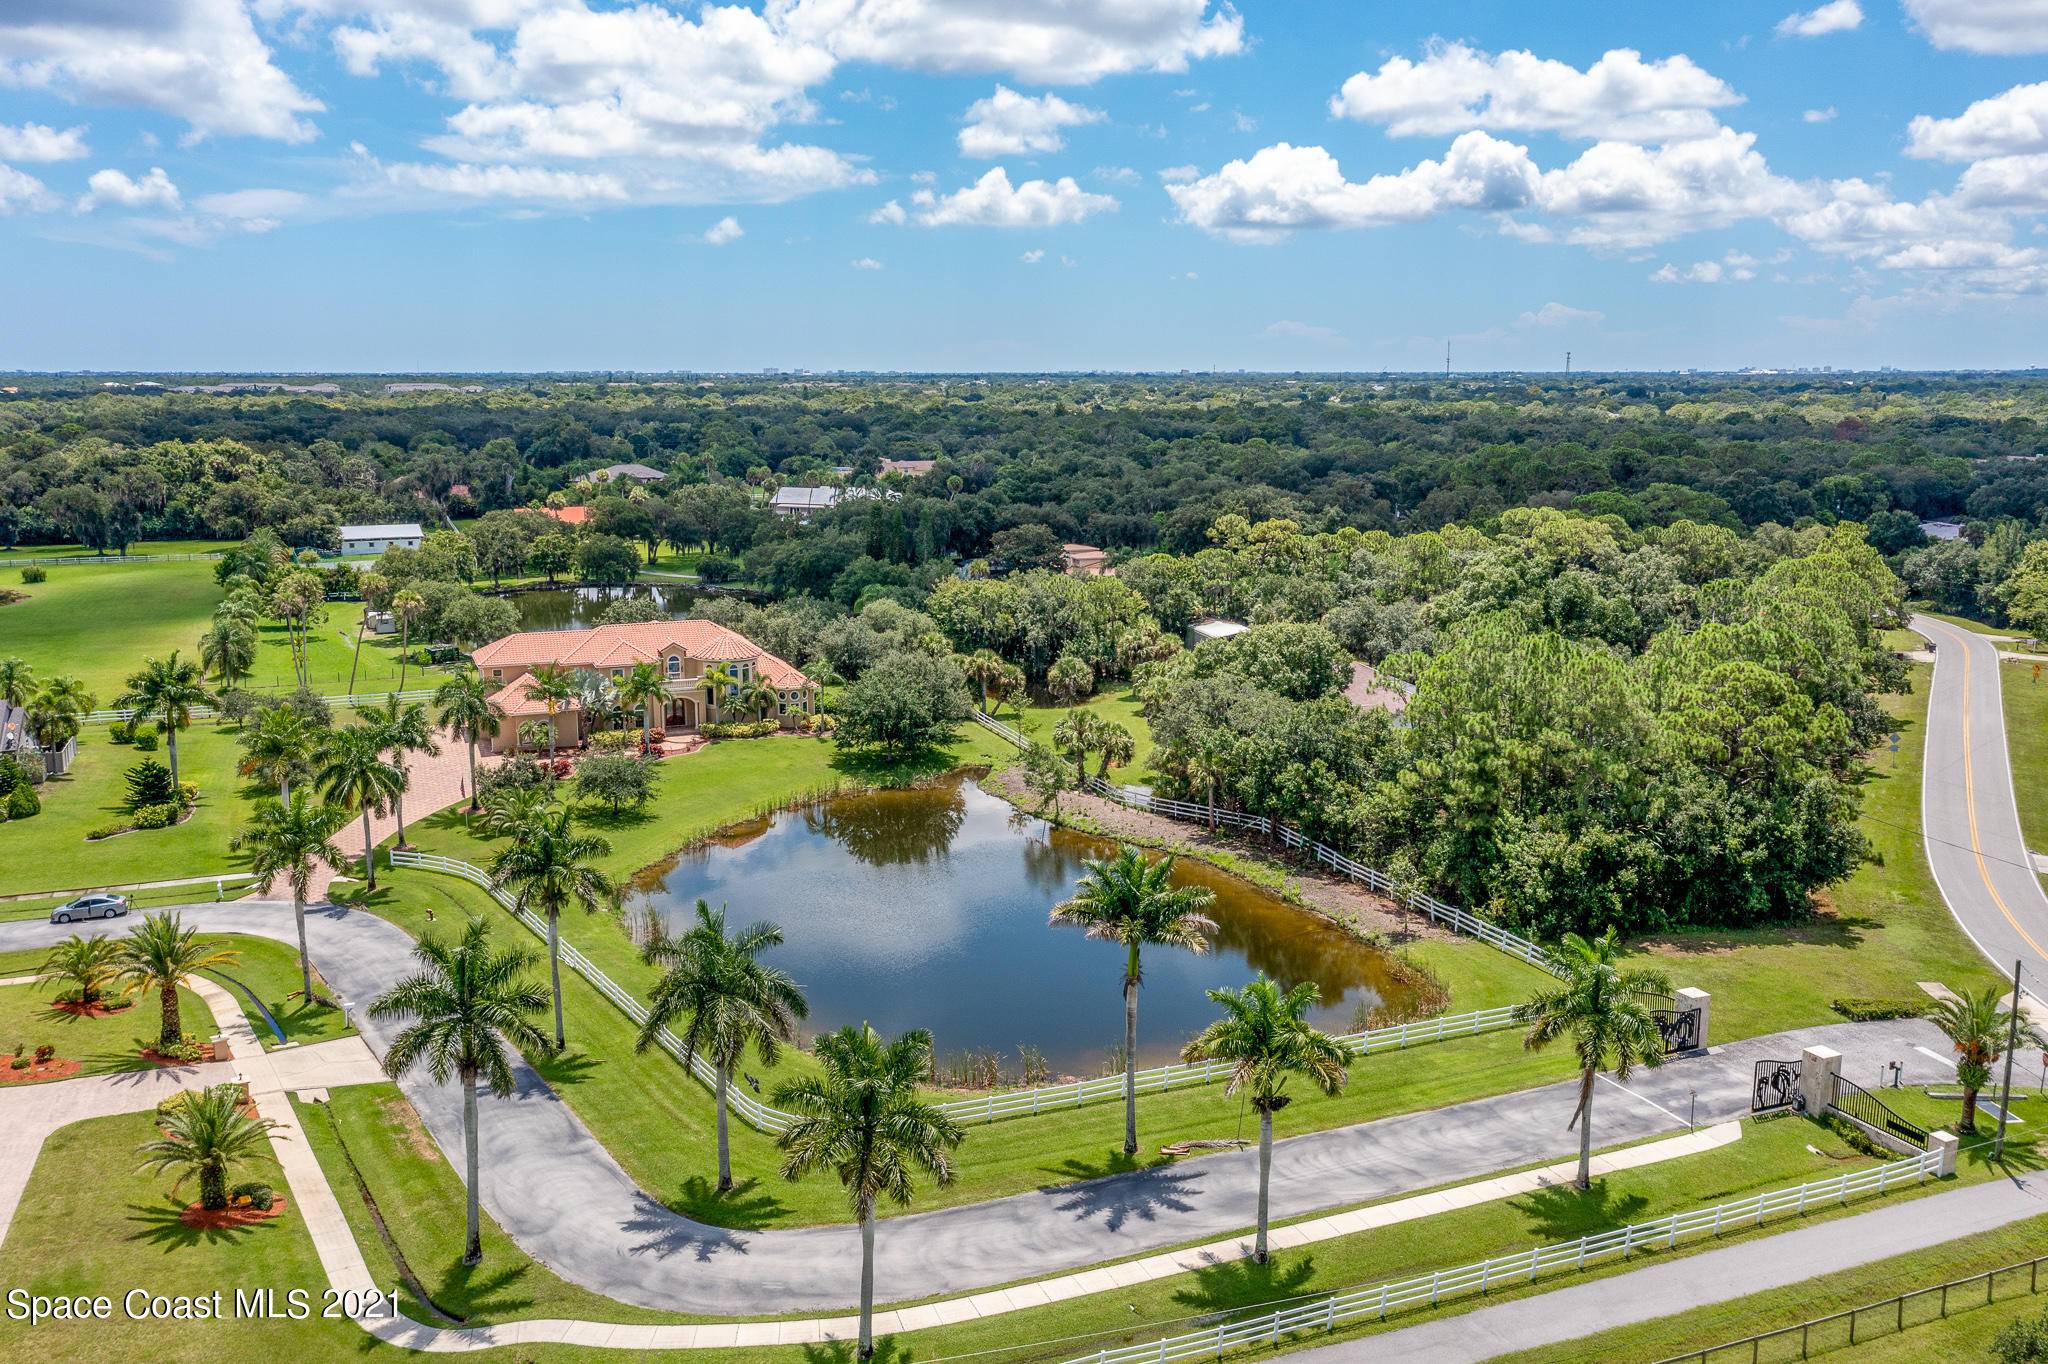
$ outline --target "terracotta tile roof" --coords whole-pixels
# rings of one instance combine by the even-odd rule
[[[1353,661],[1350,681],[1342,694],[1353,705],[1363,709],[1380,709],[1397,716],[1405,711],[1408,695],[1402,684],[1383,680],[1369,664]]]
[[[811,685],[801,670],[761,648],[733,630],[710,621],[684,620],[607,625],[581,630],[520,632],[483,646],[471,655],[480,669],[526,667],[544,663],[604,669],[658,659],[675,647],[689,657],[717,662],[752,661],[763,680],[776,688],[799,688]]]
[[[531,696],[527,685],[531,678],[523,676],[499,691],[491,698],[503,711],[508,718],[517,719],[546,716],[548,712],[546,701]],[[572,700],[558,704],[557,713],[578,710],[579,703]]]
[[[574,526],[583,524],[590,516],[590,509],[581,505],[557,508],[542,508],[543,513],[566,525]]]

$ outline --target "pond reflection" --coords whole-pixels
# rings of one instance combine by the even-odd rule
[[[1011,1073],[1020,1045],[1040,1049],[1056,1074],[1096,1074],[1121,1038],[1121,948],[1047,922],[1050,906],[1071,894],[1086,859],[1113,854],[1113,844],[1026,817],[963,776],[927,787],[830,798],[759,821],[642,873],[628,907],[681,928],[697,897],[728,905],[733,922],[773,919],[787,934],[773,961],[807,989],[812,1033],[866,1020],[885,1033],[927,1026],[943,1053],[988,1049],[1006,1053]],[[1148,947],[1140,1010],[1140,1061],[1151,1065],[1174,1059],[1182,1042],[1217,1015],[1207,989],[1241,985],[1260,969],[1287,984],[1314,979],[1323,991],[1318,1024],[1345,1030],[1359,1004],[1405,1003],[1411,994],[1384,956],[1308,913],[1206,864],[1185,860],[1176,866],[1176,884],[1200,884],[1216,894],[1208,914],[1217,924],[1210,953]]]

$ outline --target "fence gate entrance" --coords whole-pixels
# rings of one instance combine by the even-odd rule
[[[1800,1100],[1801,1062],[1797,1060],[1761,1060],[1755,1063],[1751,1107],[1752,1114],[1768,1113],[1798,1108]]]
[[[1663,1051],[1666,1056],[1696,1049],[1699,1045],[1699,1032],[1700,1016],[1697,1010],[1679,1011],[1672,1000],[1674,1007],[1653,1009],[1649,1012],[1658,1029],[1663,1042]]]

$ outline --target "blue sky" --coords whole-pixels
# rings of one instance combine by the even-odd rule
[[[514,0],[8,0],[0,20],[0,367],[236,369],[1439,368],[1532,368],[1656,368],[1815,365],[1945,367],[2048,365],[2048,0],[1866,0],[1701,6],[1169,0],[769,0],[751,7]]]

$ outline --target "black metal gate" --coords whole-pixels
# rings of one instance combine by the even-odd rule
[[[1699,1015],[1697,1010],[1656,1009],[1650,1012],[1662,1038],[1664,1054],[1669,1055],[1696,1049],[1699,1045]]]
[[[1845,1077],[1840,1077],[1834,1107],[1871,1127],[1890,1132],[1923,1149],[1927,1146],[1929,1135],[1928,1130],[1899,1116],[1874,1094]]]
[[[1751,1108],[1752,1113],[1758,1114],[1797,1109],[1801,1103],[1800,1092],[1801,1062],[1796,1060],[1762,1060],[1755,1063]]]

